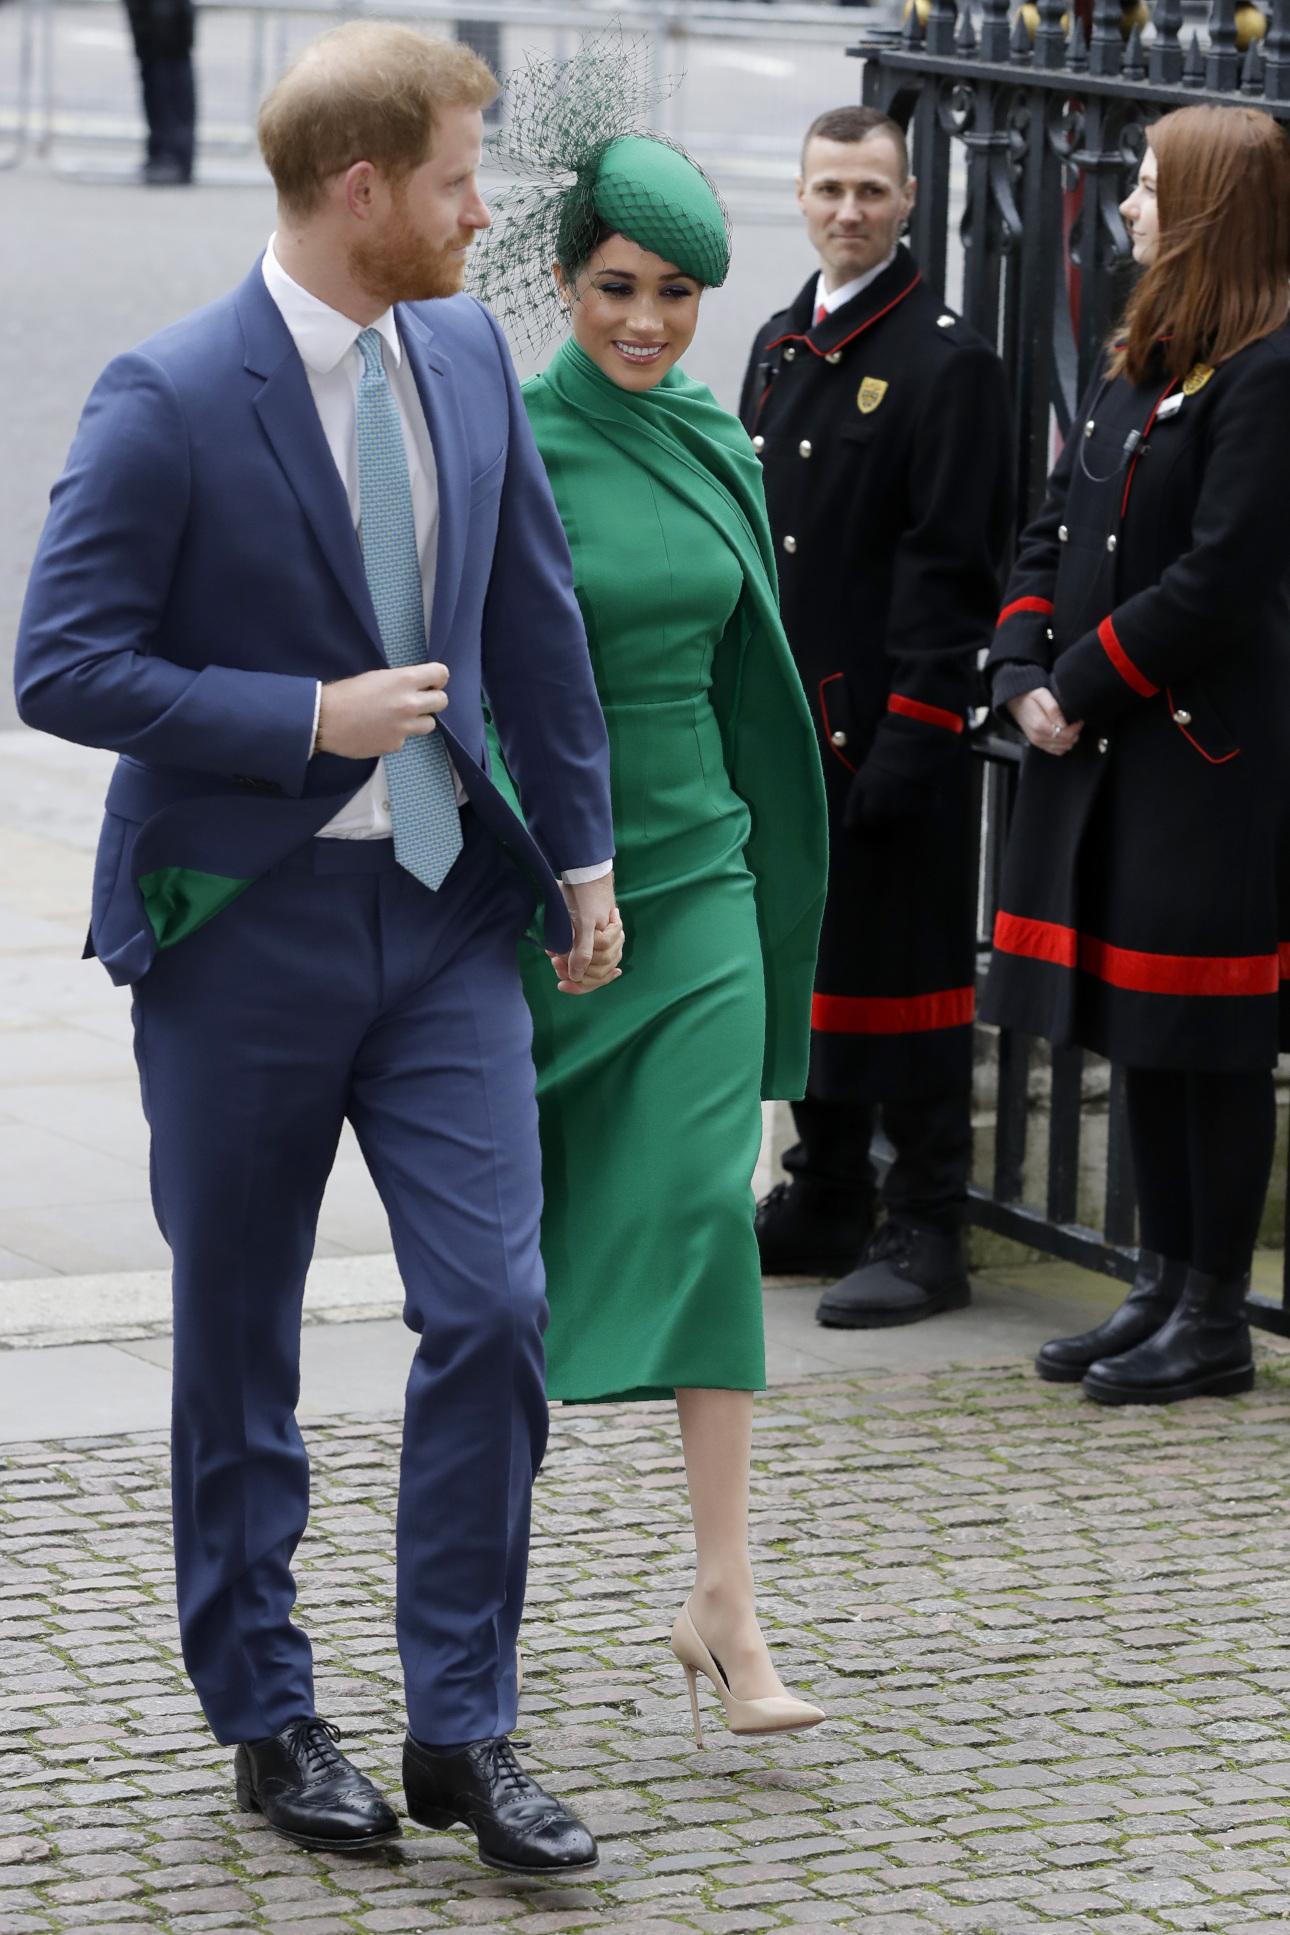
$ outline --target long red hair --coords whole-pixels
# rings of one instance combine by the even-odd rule
[[[1216,366],[1281,326],[1290,310],[1290,136],[1268,113],[1249,107],[1195,105],[1167,114],[1147,134],[1157,162],[1158,249],[1129,301],[1111,361],[1111,371],[1142,383],[1160,357],[1168,374],[1180,379],[1199,362]]]

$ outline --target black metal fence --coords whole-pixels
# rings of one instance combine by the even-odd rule
[[[962,312],[1000,351],[1012,385],[1019,504],[1024,517],[1038,505],[1058,439],[1064,438],[1124,297],[1129,245],[1118,210],[1140,160],[1149,124],[1169,109],[1198,102],[1257,105],[1290,125],[1290,0],[1274,0],[1269,13],[1234,0],[1213,0],[1204,41],[1195,29],[1184,39],[1182,0],[1128,0],[1038,0],[1013,13],[1008,0],[912,0],[901,31],[872,31],[850,52],[864,61],[863,98],[907,128],[919,189],[910,242],[930,283],[945,293],[955,218],[962,247]],[[1131,1275],[1135,1209],[1120,1080],[1110,1072],[1101,1230],[1078,1220],[1084,1058],[1078,1050],[1051,1051],[1046,1198],[1043,1208],[1023,1202],[1033,1050],[1029,1040],[1005,1029],[997,1038],[996,1127],[992,1183],[974,1190],[973,1217],[983,1227],[1121,1278]],[[987,960],[999,865],[1017,778],[1020,746],[987,730],[977,737],[983,814],[981,960]],[[1290,1335],[1290,1249],[1287,1245],[1283,1303],[1251,1298],[1251,1316],[1264,1325]]]

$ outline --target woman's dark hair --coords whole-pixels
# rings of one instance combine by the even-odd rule
[[[1156,256],[1132,294],[1111,360],[1110,372],[1142,383],[1161,357],[1169,375],[1180,379],[1200,361],[1216,366],[1284,324],[1290,302],[1290,135],[1266,113],[1247,106],[1193,106],[1171,113],[1152,126],[1147,136],[1156,158],[1159,239]]]
[[[590,218],[574,207],[572,197],[570,207],[561,225],[556,258],[567,280],[574,281],[590,259],[618,230],[593,212]]]

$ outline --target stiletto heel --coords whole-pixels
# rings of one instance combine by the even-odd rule
[[[678,1614],[671,1636],[671,1650],[686,1672],[694,1719],[696,1746],[702,1746],[697,1690],[697,1674],[703,1673],[720,1700],[731,1731],[738,1735],[752,1735],[801,1730],[820,1724],[827,1717],[821,1709],[788,1693],[748,1700],[735,1697],[721,1663],[712,1654],[695,1627],[687,1603]]]
[[[695,1668],[682,1662],[686,1675],[692,1712],[696,1748],[701,1749],[703,1744],[697,1686],[697,1672]]]

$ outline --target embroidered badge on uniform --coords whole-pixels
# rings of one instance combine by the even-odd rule
[[[889,386],[887,380],[870,377],[864,377],[857,394],[857,405],[861,413],[869,414],[876,410],[884,399]]]
[[[1185,396],[1190,397],[1198,393],[1208,382],[1214,374],[1214,367],[1199,363],[1189,371],[1182,384],[1182,391]]]

